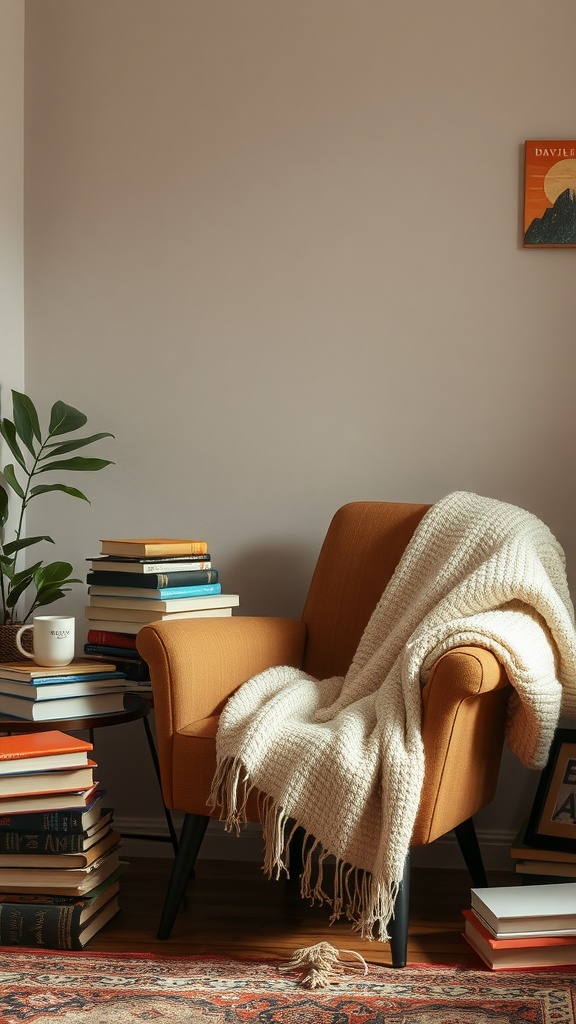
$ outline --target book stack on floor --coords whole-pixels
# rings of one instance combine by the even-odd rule
[[[88,659],[74,659],[68,666],[53,668],[42,667],[28,660],[0,663],[0,717],[32,721],[61,721],[123,711],[124,707],[124,695],[127,689],[125,674],[112,662],[97,663]]]
[[[526,823],[524,823],[518,833],[511,847],[510,854],[515,863],[515,871],[522,876],[523,881],[530,884],[541,883],[550,880],[555,882],[576,880],[576,850],[573,844],[567,842],[562,850],[563,843],[553,837],[548,843],[544,837],[539,837],[538,847],[526,842],[525,833]]]
[[[462,911],[465,921],[464,938],[492,970],[576,965],[576,882],[569,882],[471,889],[471,907]]]
[[[89,587],[89,604],[85,611],[89,626],[84,653],[89,656],[111,660],[126,673],[128,679],[144,685],[149,678],[147,667],[136,651],[136,635],[143,626],[152,621],[202,617],[230,616],[239,603],[239,595],[222,593],[218,570],[213,568],[207,542],[203,540],[159,538],[100,540],[101,556],[87,560],[90,568],[86,579]]]
[[[88,755],[93,751],[91,743],[55,730],[0,737],[0,945],[72,949],[81,949],[119,910],[119,879],[126,866],[120,859],[120,834],[113,830],[113,810],[103,806],[104,794],[94,776],[95,763]]]

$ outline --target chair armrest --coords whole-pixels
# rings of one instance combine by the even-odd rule
[[[149,666],[154,696],[155,715],[158,734],[167,737],[193,722],[219,714],[230,695],[250,677],[274,665],[292,665],[297,667],[301,664],[307,629],[302,621],[285,618],[237,616],[228,618],[179,619],[173,622],[159,621],[146,626],[137,633],[137,649]]]
[[[425,760],[425,776],[421,800],[413,835],[413,845],[422,845],[446,833],[490,802],[495,792],[503,745],[508,700],[512,689],[503,667],[494,655],[485,648],[471,646],[452,649],[437,660],[422,693],[422,732]]]

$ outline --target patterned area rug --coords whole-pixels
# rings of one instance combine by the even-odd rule
[[[196,1024],[204,1021],[208,1024],[408,1024],[574,1024],[576,971],[498,972],[421,965],[400,970],[371,965],[367,976],[346,972],[328,988],[310,991],[300,986],[298,975],[279,972],[279,960],[265,961],[194,957],[184,958],[138,955],[10,951],[0,948],[0,1024]]]

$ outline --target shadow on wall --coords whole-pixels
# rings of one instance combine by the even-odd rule
[[[223,592],[240,594],[240,603],[237,614],[247,615],[285,616],[300,619],[318,552],[306,546],[299,547],[280,543],[259,545],[247,549],[238,557],[227,563],[221,574]]]

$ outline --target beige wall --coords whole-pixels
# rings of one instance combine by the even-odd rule
[[[117,466],[86,482],[92,506],[49,499],[31,525],[53,534],[81,574],[103,535],[200,534],[207,537],[226,589],[240,592],[243,612],[297,613],[328,518],[341,503],[356,498],[433,501],[454,489],[469,489],[525,506],[546,520],[566,548],[572,580],[576,569],[574,468],[575,251],[524,251],[519,244],[523,140],[574,136],[576,8],[570,0],[445,0],[393,3],[378,0],[26,0],[26,383],[42,406],[59,397],[86,410],[93,430],[112,430],[117,440],[102,448]],[[533,792],[535,777],[507,759],[502,797],[483,819],[486,836],[513,832]],[[128,771],[111,748],[107,784],[121,813],[148,813],[148,804],[134,796],[141,768]],[[79,588],[65,606],[83,619],[84,594]],[[131,734],[135,760],[146,756],[137,727]]]
[[[24,68],[24,7],[20,0],[1,0],[0,9],[0,159],[0,415],[11,415],[11,388],[22,389],[24,377],[23,234],[23,90]]]

